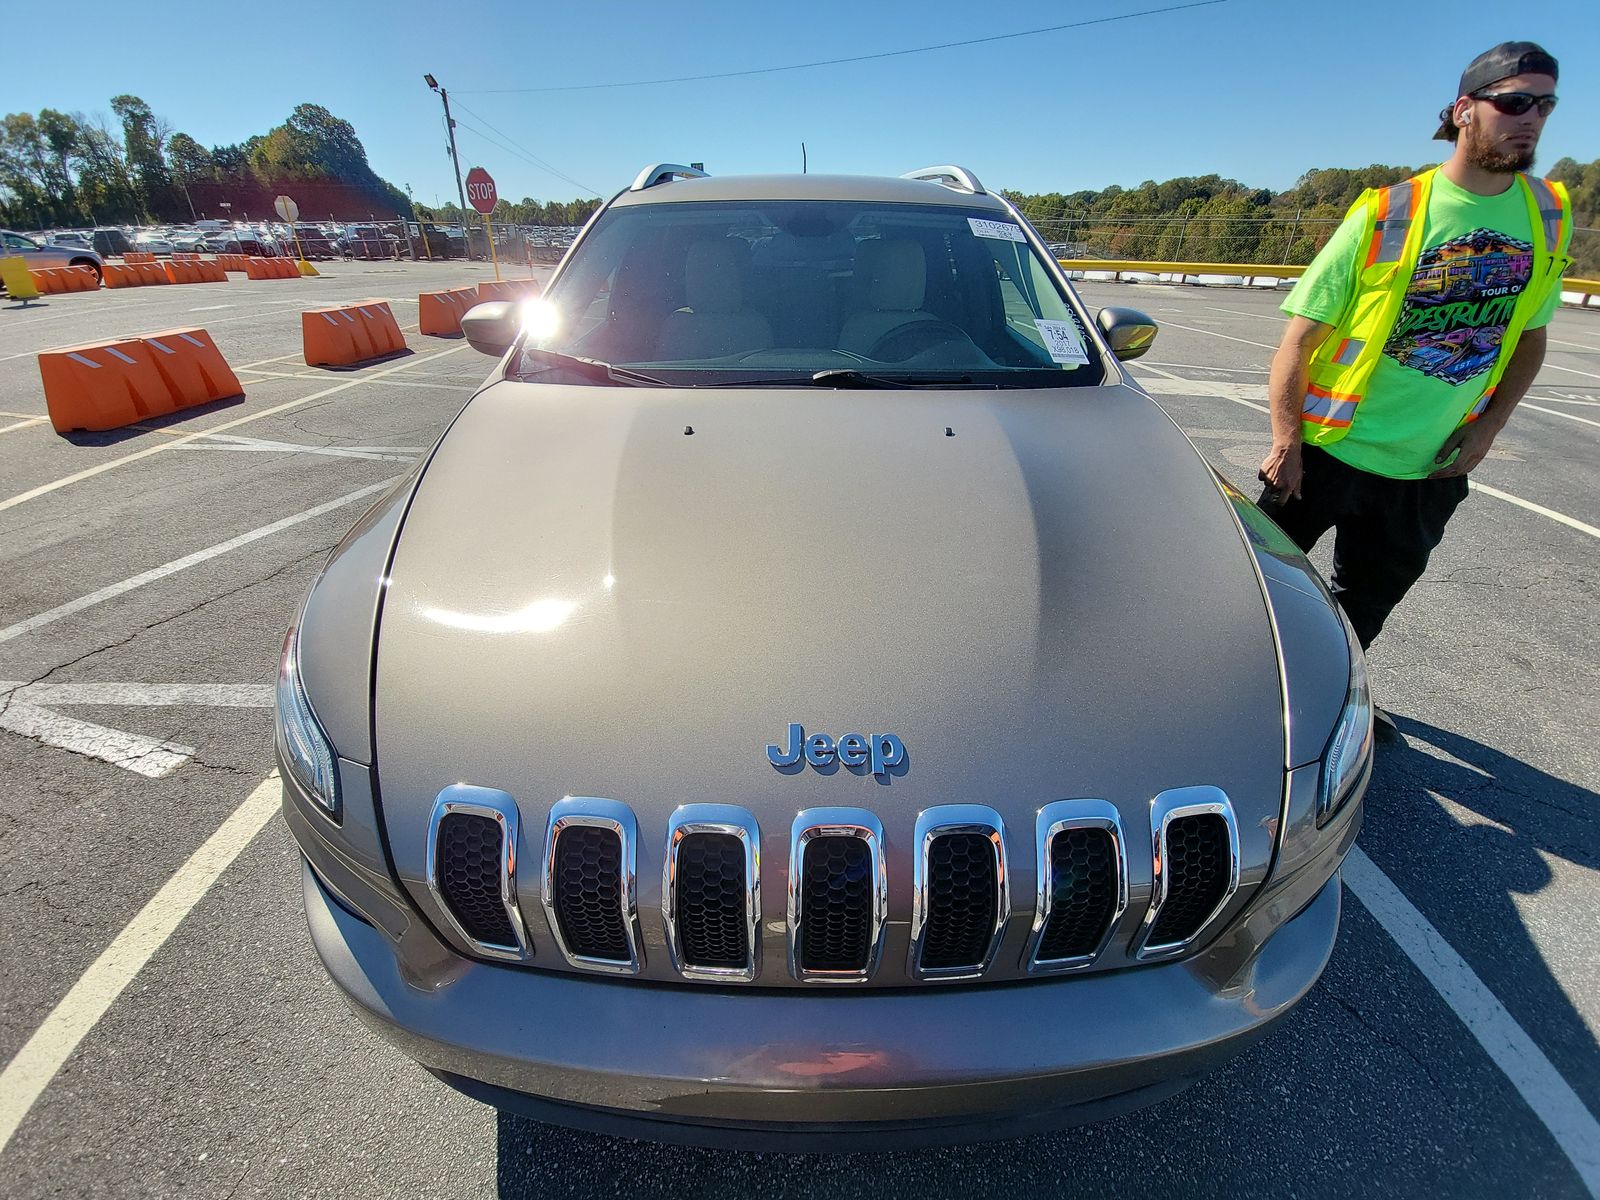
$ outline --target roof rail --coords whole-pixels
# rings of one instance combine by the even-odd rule
[[[966,191],[976,195],[987,195],[986,190],[973,173],[962,167],[954,165],[936,165],[905,173],[902,178],[935,182],[947,187]]]
[[[709,177],[705,171],[679,164],[665,163],[657,163],[641,171],[628,190],[636,192],[670,181],[675,178],[690,178]]]

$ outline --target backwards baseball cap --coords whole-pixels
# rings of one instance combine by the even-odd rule
[[[1518,41],[1501,43],[1476,57],[1461,75],[1455,99],[1470,95],[1500,80],[1522,74],[1543,74],[1558,78],[1558,61],[1534,42]],[[1458,130],[1451,118],[1453,102],[1440,111],[1441,126],[1434,136],[1434,140],[1456,141]]]

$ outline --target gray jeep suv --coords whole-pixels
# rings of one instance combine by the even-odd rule
[[[472,309],[466,335],[500,361],[428,455],[338,546],[286,638],[276,717],[285,814],[305,856],[304,895],[313,941],[330,974],[371,1028],[468,1095],[556,1123],[708,1145],[844,1149],[1017,1135],[1157,1100],[1268,1031],[1315,983],[1333,948],[1340,912],[1339,863],[1356,836],[1371,759],[1371,713],[1361,652],[1314,570],[1273,524],[1218,476],[1120,364],[1148,348],[1155,326],[1133,310],[1087,311],[1026,219],[962,168],[938,167],[891,179],[812,176],[717,179],[669,163],[650,168],[595,214],[538,300]]]

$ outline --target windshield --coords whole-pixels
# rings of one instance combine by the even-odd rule
[[[901,376],[992,386],[1071,386],[1101,383],[1104,371],[1075,310],[1018,225],[992,210],[939,205],[842,201],[741,201],[620,206],[603,214],[532,315],[518,373],[532,379],[563,370],[548,351],[630,368],[679,386],[799,382],[825,371],[857,371],[886,380]],[[574,382],[599,382],[593,371],[572,377]]]

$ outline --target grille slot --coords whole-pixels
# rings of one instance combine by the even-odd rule
[[[427,879],[434,898],[457,933],[475,953],[492,958],[526,960],[534,953],[517,905],[514,862],[520,832],[515,800],[505,792],[468,785],[454,785],[439,792],[431,815],[427,849]]]
[[[847,983],[868,980],[877,966],[887,905],[887,889],[882,852],[882,828],[871,814],[855,809],[815,809],[800,813],[792,826],[789,889],[789,931],[792,974],[802,981]]]
[[[1125,846],[1119,812],[1114,805],[1099,799],[1062,800],[1042,807],[1036,820],[1038,892],[1027,967],[1032,974],[1078,969],[1090,965],[1103,953],[1127,904]]]
[[[1043,961],[1079,958],[1094,953],[1104,934],[1115,907],[1115,874],[1113,841],[1109,832],[1103,829],[1073,828],[1060,831],[1051,842],[1050,859],[1051,912],[1040,942],[1038,957]]]
[[[562,833],[555,845],[555,879],[556,913],[562,937],[571,955],[626,962],[631,956],[621,910],[621,840],[616,832],[592,826],[573,826]]]
[[[929,854],[928,919],[925,929],[921,963],[927,969],[982,967],[993,935],[998,907],[998,873],[994,846],[988,837],[973,833],[952,833],[934,838]]]
[[[1176,956],[1195,943],[1237,890],[1239,878],[1239,844],[1235,817],[1227,795],[1215,787],[1186,787],[1160,793],[1151,804],[1151,827],[1154,871],[1151,900],[1136,947],[1137,957],[1147,959]]]
[[[457,812],[444,816],[438,826],[438,882],[445,901],[464,932],[474,941],[505,946],[516,945],[516,937],[502,901],[500,884],[503,843],[501,827],[493,818],[477,814]]]
[[[866,971],[871,945],[872,856],[870,847],[860,837],[835,835],[815,838],[806,848],[802,884],[804,921],[801,934],[800,963],[806,971]]]
[[[687,833],[678,849],[674,900],[681,963],[690,967],[732,970],[745,968],[751,954],[747,926],[745,860],[744,846],[736,835],[721,833]]]
[[[914,898],[909,961],[910,974],[922,978],[969,979],[981,976],[989,967],[1010,914],[1010,902],[1004,828],[998,813],[987,807],[978,805],[943,805],[922,811],[915,828]]]
[[[1227,895],[1230,860],[1227,825],[1221,814],[1199,814],[1174,819],[1167,824],[1166,893],[1148,941],[1153,946],[1185,942],[1194,936]]]
[[[570,797],[553,806],[546,834],[544,896],[545,911],[564,955],[572,965],[610,973],[635,974],[642,966],[636,907],[636,860],[637,826],[631,810],[619,802],[602,798]]]

